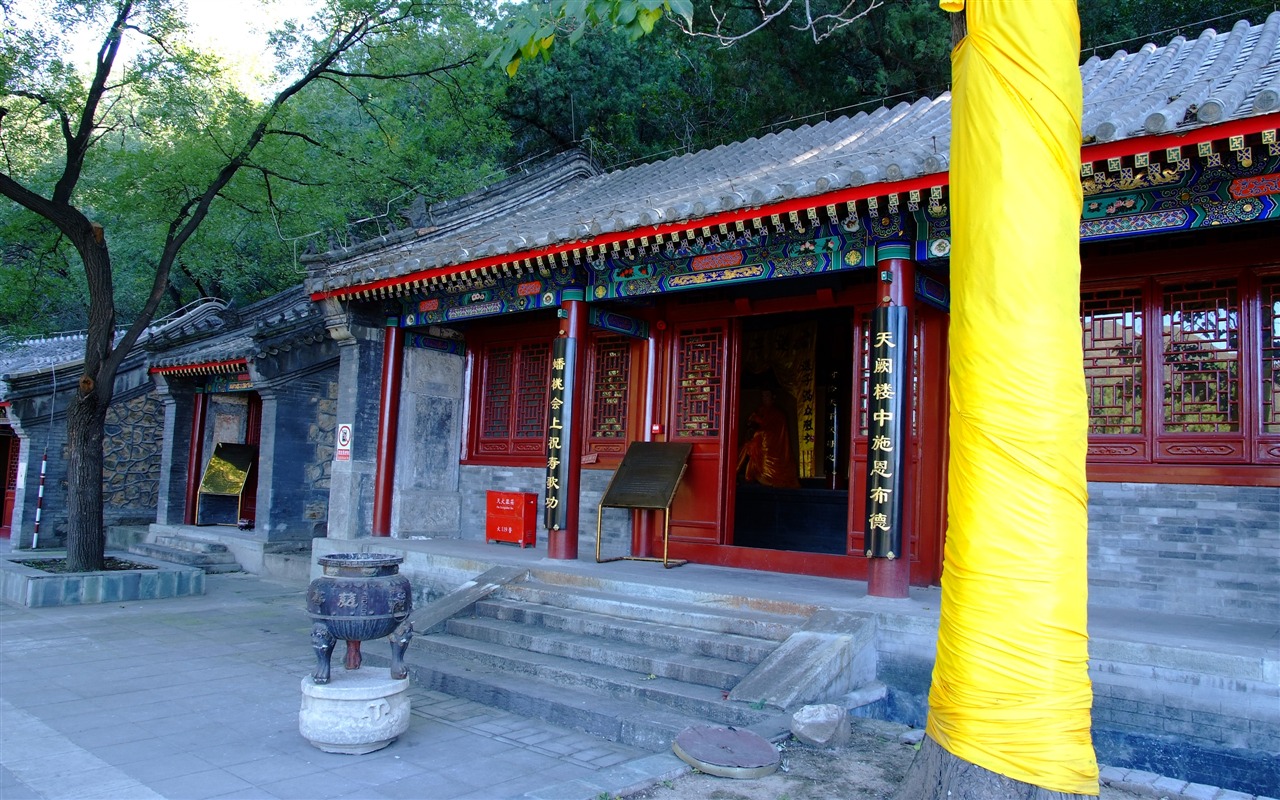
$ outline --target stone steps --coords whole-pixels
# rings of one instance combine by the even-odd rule
[[[477,603],[475,611],[477,617],[487,617],[541,627],[546,629],[641,645],[654,649],[715,657],[751,665],[757,664],[768,656],[778,645],[779,641],[738,634],[704,630],[666,623],[624,618],[512,599],[496,598]]]
[[[207,574],[216,574],[238,572],[242,571],[241,565],[225,545],[218,543],[170,533],[154,533],[148,535],[145,541],[135,543],[129,546],[130,553],[202,569]]]
[[[561,609],[603,614],[617,619],[674,625],[711,633],[726,633],[781,643],[804,623],[804,618],[745,609],[718,607],[688,602],[668,601],[661,597],[603,591],[571,585],[559,585],[530,581],[507,586],[502,593],[503,597]]]
[[[644,675],[654,675],[725,690],[732,689],[750,670],[750,666],[739,662],[657,648],[585,634],[578,634],[550,629],[537,625],[476,617],[462,620],[451,620],[445,628],[450,634],[467,639],[619,669]]]
[[[730,699],[730,691],[805,621],[800,619],[758,612],[716,609],[531,581],[510,582],[446,621],[440,634],[416,634],[405,659],[412,675],[423,686],[571,727],[631,745],[656,750],[667,749],[675,735],[690,725],[711,723],[755,729],[763,735],[776,737],[787,730],[787,720],[780,710]]]

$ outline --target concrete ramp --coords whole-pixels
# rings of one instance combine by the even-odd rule
[[[452,591],[411,614],[410,621],[416,634],[428,634],[442,630],[446,621],[450,618],[468,611],[479,601],[487,597],[499,588],[525,580],[528,576],[527,570],[518,567],[504,566],[495,566],[471,580],[465,582]]]
[[[877,654],[875,645],[876,621],[874,616],[823,609],[813,614],[802,629],[794,633],[738,683],[729,694],[732,700],[784,710],[793,709],[807,704],[836,701],[858,688],[876,681]]]

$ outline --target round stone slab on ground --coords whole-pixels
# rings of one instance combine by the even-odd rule
[[[743,779],[759,778],[771,774],[777,770],[781,762],[780,753],[768,740],[754,733],[729,727],[711,726],[692,726],[679,733],[673,743],[673,751],[680,758],[702,772],[716,776]]]
[[[360,755],[386,747],[408,728],[410,713],[407,679],[392,679],[383,671],[361,670],[351,671],[337,670],[329,684],[315,684],[309,674],[301,681],[302,701],[299,719],[299,732],[313,745],[326,752]]]

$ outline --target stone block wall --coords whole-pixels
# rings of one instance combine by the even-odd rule
[[[115,401],[108,410],[104,430],[104,519],[107,524],[148,524],[155,521],[159,486],[164,415],[162,405],[153,391],[127,399]]]
[[[1091,483],[1089,506],[1089,592],[1093,604],[1172,614],[1188,614],[1262,621],[1280,620],[1280,488],[1121,483]]]
[[[404,354],[398,421],[391,530],[398,537],[457,538],[461,525],[458,462],[462,424],[462,395],[464,360],[460,357],[423,348],[406,347]]]
[[[316,381],[317,394],[312,401],[315,407],[315,419],[309,426],[308,441],[312,445],[310,458],[304,468],[304,478],[313,498],[306,504],[305,515],[308,519],[322,520],[327,519],[329,496],[335,447],[338,388],[335,365],[331,375]]]

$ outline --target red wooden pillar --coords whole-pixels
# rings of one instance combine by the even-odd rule
[[[566,363],[571,367],[564,376],[564,400],[568,413],[564,420],[565,464],[562,498],[562,527],[548,531],[548,557],[553,559],[576,560],[578,556],[578,542],[581,470],[585,393],[583,385],[585,371],[582,347],[587,331],[587,307],[579,291],[574,299],[567,290],[562,300],[562,314],[558,335],[564,340]]]
[[[650,442],[656,441],[659,428],[655,423],[658,409],[657,379],[658,331],[665,330],[665,323],[658,320],[645,342],[645,389],[643,403],[643,428],[641,432],[641,441]],[[652,558],[651,534],[656,513],[651,511],[633,511],[631,515],[632,523],[632,534],[631,555],[642,558]]]
[[[198,390],[193,397],[193,406],[190,432],[183,525],[196,525],[199,496],[199,486],[203,461],[203,442],[207,411],[207,394],[202,390]]]
[[[906,308],[908,337],[900,346],[906,347],[904,363],[910,371],[915,369],[912,353],[915,307],[914,297],[915,265],[911,257],[911,244],[894,242],[880,245],[877,249],[877,305],[882,307],[899,306]],[[871,558],[868,571],[868,595],[903,599],[908,596],[910,559],[910,531],[903,530],[901,552],[894,558]],[[892,445],[903,453],[901,490],[905,498],[910,498],[915,487],[911,479],[914,470],[909,452],[912,442],[912,424],[909,418],[897,427],[897,439]],[[913,407],[912,391],[914,382],[909,374],[902,382],[902,391],[906,394],[903,405],[909,412]]]
[[[377,446],[376,452],[372,535],[376,537],[389,537],[391,533],[391,516],[394,487],[394,477],[405,336],[396,319],[388,319],[384,339]]]

